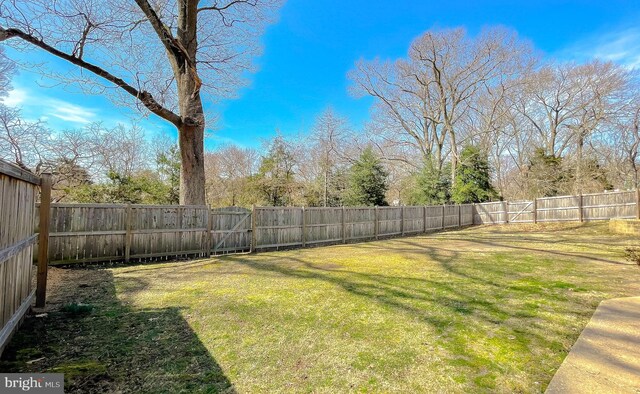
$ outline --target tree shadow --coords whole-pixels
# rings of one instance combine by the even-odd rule
[[[210,392],[235,393],[233,385],[183,317],[181,308],[138,309],[119,300],[115,291],[124,288],[129,292],[140,291],[148,287],[144,280],[131,280],[115,283],[111,271],[102,269],[66,269],[57,271],[61,278],[50,287],[49,302],[45,317],[28,316],[3,354],[0,366],[1,372],[48,372],[65,374],[65,392],[91,393],[96,392]],[[78,308],[78,304],[91,306]]]
[[[420,252],[426,253],[433,262],[443,268],[450,281],[439,277],[433,278],[426,274],[422,277],[362,272],[345,267],[341,269],[332,264],[325,266],[305,257],[280,257],[255,259],[229,255],[228,260],[260,272],[281,275],[303,280],[317,280],[331,284],[386,309],[390,308],[415,320],[426,323],[435,330],[434,344],[449,352],[449,362],[469,369],[471,378],[490,388],[499,377],[498,371],[507,372],[510,367],[492,357],[492,353],[479,344],[497,340],[502,341],[495,349],[505,348],[514,353],[521,352],[526,359],[530,344],[534,349],[543,349],[550,355],[539,362],[550,367],[532,378],[547,383],[580,331],[574,327],[552,324],[545,320],[549,314],[577,319],[586,323],[597,303],[576,308],[576,301],[566,283],[552,280],[545,286],[517,281],[527,277],[516,273],[507,273],[508,269],[489,264],[481,268],[483,274],[475,275],[459,268],[455,263],[461,256],[458,251],[444,250],[434,247],[423,248]],[[545,300],[546,305],[538,300]]]
[[[459,238],[459,240],[474,244],[493,247],[494,248],[513,249],[518,250],[553,255],[603,263],[619,265],[633,265],[630,263],[597,257],[591,254],[585,254],[564,252],[542,247],[549,242],[539,240],[535,241],[531,240],[528,241],[529,244],[535,244],[537,243],[542,244],[541,247],[529,247],[516,245],[504,242],[497,242],[494,240],[486,240],[471,237],[467,238]]]

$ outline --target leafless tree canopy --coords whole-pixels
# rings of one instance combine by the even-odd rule
[[[46,46],[68,56],[78,67],[73,75],[67,76],[45,71],[51,77],[93,94],[116,93],[107,97],[124,99],[145,109],[138,100],[141,93],[149,93],[158,104],[174,112],[179,111],[175,77],[172,67],[182,67],[167,61],[167,40],[173,40],[176,47],[185,44],[177,41],[184,27],[179,26],[182,8],[191,6],[192,1],[165,0],[153,1],[114,0],[110,1],[84,0],[51,1],[47,0],[1,0],[0,5],[0,19],[2,27],[9,30],[4,32],[5,38],[24,33],[34,40],[8,40],[9,45],[25,50],[31,50],[32,45]],[[254,0],[230,1],[201,1],[197,13],[197,30],[193,36],[197,44],[192,66],[196,68],[202,84],[201,91],[210,101],[233,96],[239,87],[247,83],[245,71],[254,71],[253,58],[261,52],[259,38],[268,22],[272,20],[279,2]],[[138,92],[132,96],[122,95],[119,84],[85,68],[93,64]],[[158,19],[168,35],[159,40],[151,16]],[[192,59],[182,60],[189,63]]]
[[[355,130],[348,120],[330,107],[319,114],[311,130],[301,131],[295,138],[284,138],[279,133],[260,150],[227,145],[205,154],[202,144],[204,121],[201,92],[213,100],[233,94],[245,72],[251,70],[251,57],[260,50],[257,39],[278,4],[253,1],[199,2],[195,1],[157,2],[115,0],[106,4],[81,0],[19,2],[0,0],[1,38],[20,48],[39,47],[78,66],[79,73],[59,79],[95,93],[107,93],[116,100],[126,98],[175,124],[179,131],[182,181],[187,183],[182,202],[203,202],[204,190],[211,205],[291,204],[317,206],[342,205],[348,172],[365,147],[372,147],[386,167],[389,202],[410,203],[426,199],[415,194],[423,190],[447,202],[446,191],[437,195],[426,189],[453,188],[462,152],[470,145],[488,160],[493,189],[507,199],[529,198],[561,193],[574,194],[640,186],[640,89],[638,72],[611,62],[566,63],[539,59],[530,44],[505,28],[488,28],[472,38],[464,29],[430,30],[415,39],[401,60],[359,60],[349,74],[353,95],[374,97],[371,118],[361,130]],[[127,175],[149,171],[143,131],[134,126],[108,129],[98,124],[53,135],[43,123],[22,120],[19,110],[0,106],[0,154],[26,168],[57,168],[62,183],[69,185],[83,181],[85,169],[98,183],[107,171]],[[6,93],[10,82],[11,64],[0,62],[0,96]]]
[[[422,164],[409,161],[404,148],[416,149],[425,161],[434,160],[440,169],[447,157],[451,160],[454,173],[459,139],[464,138],[462,127],[463,120],[479,110],[474,105],[481,95],[502,96],[511,81],[531,66],[531,49],[528,43],[520,41],[515,33],[499,28],[485,30],[477,38],[468,37],[465,30],[460,28],[451,30],[428,31],[412,42],[407,58],[392,62],[378,60],[357,62],[355,68],[349,75],[353,83],[351,89],[356,96],[369,95],[376,99],[373,130],[375,135],[383,142],[400,148],[398,159],[418,167]]]
[[[181,202],[195,204],[204,202],[204,171],[203,142],[205,123],[201,94],[210,99],[231,96],[244,82],[243,78],[252,68],[251,60],[260,50],[258,39],[279,4],[278,0],[225,0],[221,1],[177,0],[115,0],[106,2],[95,0],[30,1],[0,0],[0,39],[22,49],[39,48],[78,67],[71,76],[56,74],[51,76],[91,93],[107,95],[117,101],[123,100],[145,111],[152,112],[178,127],[182,162],[181,187]]]

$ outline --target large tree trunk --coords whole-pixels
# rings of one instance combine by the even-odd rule
[[[179,200],[181,205],[205,205],[205,192],[204,149],[203,145],[204,131],[204,124],[193,126],[182,126],[179,130],[179,142],[181,157],[180,198]]]
[[[182,121],[179,127],[179,143],[181,156],[180,205],[205,205],[204,138],[205,118],[200,94],[201,82],[196,69],[196,54],[198,45],[197,34],[197,0],[179,0],[178,5],[178,15],[177,38],[181,48],[179,55],[170,58],[176,79],[180,114]]]
[[[179,145],[181,157],[180,200],[180,205],[205,205],[205,182],[204,159],[204,140],[205,118],[199,90],[197,76],[194,69],[185,68],[183,72],[179,73],[178,88],[179,105],[182,124],[178,127],[179,135]]]

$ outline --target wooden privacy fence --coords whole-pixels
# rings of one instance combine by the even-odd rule
[[[212,253],[224,253],[248,251],[250,247],[251,211],[237,207],[210,210],[205,206],[187,206],[88,204],[53,204],[50,211],[51,229],[48,253],[51,264],[63,264],[79,262],[96,262],[175,258],[183,256],[208,256]]]
[[[48,202],[50,197],[50,181],[48,175],[41,178],[10,164],[0,160],[0,354],[32,304],[34,297],[37,297],[37,306],[44,306],[46,285],[46,256],[39,256],[37,283],[37,291],[32,287],[34,245],[39,241],[46,250],[48,216],[44,215],[43,220],[40,224],[40,234],[35,232],[36,200],[40,189],[42,189],[42,199]],[[44,203],[42,208],[48,210],[48,204]]]
[[[589,194],[574,196],[563,196],[539,198],[529,201],[508,202],[504,201],[475,204],[474,224],[536,223],[541,222],[586,221],[617,219],[640,219],[640,190]]]
[[[203,206],[178,206],[103,204],[53,204],[50,209],[50,237],[48,255],[51,264],[65,264],[83,262],[101,262],[175,258],[186,256],[208,256],[212,254],[246,252],[253,250],[345,242],[412,234],[473,224],[473,205],[424,207],[357,207],[341,208],[257,207],[252,210],[235,207],[212,209]]]
[[[242,252],[290,247],[303,247],[321,244],[354,242],[396,236],[402,236],[477,224],[529,223],[577,220],[582,221],[638,217],[638,191],[541,198],[531,201],[510,202],[506,201],[459,205],[384,207],[337,207],[319,208],[289,207],[255,207],[251,210],[236,207],[213,209],[202,206],[111,205],[107,204],[54,204],[51,208],[51,235],[49,257],[53,264],[100,261],[120,261],[173,258],[183,256],[208,256],[212,254]]]
[[[252,229],[253,239],[252,244],[254,249],[266,249],[297,246],[303,247],[316,244],[347,242],[369,239],[415,234],[473,224],[473,204],[465,205],[431,206],[373,207],[300,208],[296,207],[254,207],[255,220]]]

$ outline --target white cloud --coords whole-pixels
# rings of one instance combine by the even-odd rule
[[[3,104],[14,107],[20,107],[25,118],[44,120],[56,120],[83,125],[98,120],[98,116],[99,111],[93,108],[86,107],[72,103],[68,101],[34,92],[28,89],[21,87],[16,87],[9,92],[8,96],[0,99]]]
[[[3,103],[8,106],[16,106],[22,104],[25,100],[27,96],[27,92],[24,90],[19,88],[15,88],[9,92],[8,96],[2,99]]]
[[[630,68],[640,68],[640,27],[631,27],[592,36],[573,45],[561,52],[561,57],[566,59],[577,60],[599,59],[605,61],[612,61]]]
[[[86,124],[96,120],[96,112],[92,109],[80,106],[62,100],[54,99],[45,100],[45,104],[48,108],[47,115],[63,120],[74,123]]]

